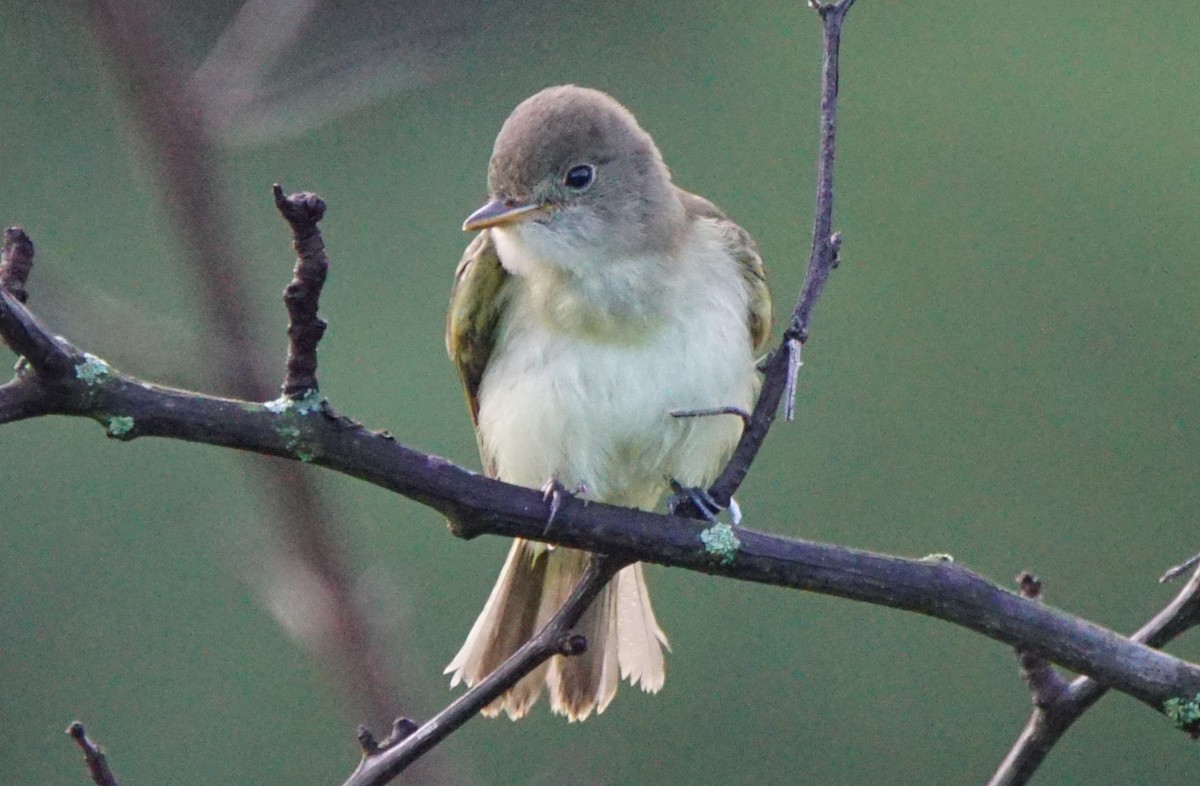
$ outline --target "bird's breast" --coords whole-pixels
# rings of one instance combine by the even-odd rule
[[[666,280],[660,281],[653,309],[636,308],[618,298],[605,302],[605,285],[601,281],[580,317],[581,304],[551,299],[530,278],[514,276],[508,305],[479,392],[479,426],[483,451],[501,479],[536,488],[553,476],[568,487],[585,486],[589,499],[652,508],[672,477],[689,486],[710,482],[741,434],[741,422],[735,415],[677,419],[672,411],[729,406],[750,408],[757,384],[747,325],[747,297],[734,261],[710,243],[701,243]]]

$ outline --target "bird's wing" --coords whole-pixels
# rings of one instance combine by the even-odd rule
[[[709,200],[679,189],[679,195],[689,215],[714,221],[720,226],[727,250],[738,262],[742,280],[748,295],[747,323],[749,328],[754,353],[763,352],[770,337],[773,319],[771,298],[767,284],[765,266],[754,241],[744,229],[731,220]]]
[[[472,421],[477,425],[479,409],[478,391],[496,340],[497,328],[505,303],[502,291],[509,276],[501,264],[489,231],[484,230],[469,244],[456,270],[447,318],[446,345],[449,356],[457,368],[465,390]],[[483,455],[485,467],[491,475],[490,461]]]

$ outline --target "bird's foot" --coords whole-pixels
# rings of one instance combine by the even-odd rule
[[[668,511],[673,515],[681,513],[684,506],[689,506],[699,513],[703,518],[711,523],[717,523],[719,514],[727,508],[730,516],[730,522],[734,527],[740,524],[742,517],[740,508],[735,499],[731,498],[728,508],[719,504],[712,497],[704,487],[685,487],[673,478],[670,482],[673,493],[668,499]]]
[[[550,532],[555,519],[565,497],[582,497],[586,505],[586,498],[588,491],[585,485],[579,484],[573,489],[568,489],[556,478],[552,477],[542,486],[543,500],[549,502],[550,507],[543,531],[543,536],[547,536]]]

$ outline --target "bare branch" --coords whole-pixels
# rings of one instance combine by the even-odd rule
[[[110,437],[160,436],[237,448],[319,464],[403,494],[445,514],[458,536],[470,538],[484,533],[551,542],[592,552],[608,553],[745,580],[819,592],[928,614],[974,630],[1011,646],[1016,645],[1135,697],[1161,713],[1164,700],[1200,691],[1200,667],[1133,642],[1110,631],[1005,590],[952,562],[903,559],[739,529],[726,539],[705,538],[706,526],[696,521],[566,498],[561,503],[553,530],[545,532],[548,504],[539,491],[510,485],[462,469],[445,460],[406,447],[326,409],[256,404],[159,387],[131,378],[104,364],[103,373],[91,382],[72,377],[53,381],[64,391],[55,413],[90,417],[110,423]],[[0,330],[11,321],[3,313],[27,310],[10,297],[0,299]],[[111,425],[116,415],[123,426],[118,434]]]
[[[10,348],[24,359],[17,370],[25,370],[25,362],[35,370],[44,370],[49,376],[63,376],[74,363],[72,356],[78,352],[56,337],[36,321],[30,312],[23,309],[11,310],[3,308],[0,312],[0,327]],[[0,253],[0,297],[23,305],[28,300],[27,281],[33,265],[34,245],[28,235],[20,227],[12,227],[4,231],[3,249]]]
[[[12,381],[0,386],[0,424],[51,414],[54,408],[50,393],[35,383],[19,377]],[[19,364],[19,368],[23,368],[24,359]]]
[[[362,730],[359,736],[364,749],[363,759],[343,786],[379,786],[386,783],[481,711],[540,665],[555,655],[574,656],[586,651],[587,643],[583,635],[573,634],[569,631],[602,589],[631,560],[594,554],[584,574],[560,609],[542,629],[485,678],[424,724],[415,727],[404,725],[398,740],[373,746],[363,742]],[[393,728],[402,728],[403,718]]]
[[[89,774],[96,786],[120,786],[108,765],[104,751],[87,736],[83,724],[78,721],[73,721],[65,732],[71,736],[82,751]]]
[[[1159,582],[1164,583],[1174,580],[1187,573],[1200,564],[1200,553],[1197,553],[1183,562],[1170,568],[1160,577]]]
[[[285,396],[295,398],[318,392],[317,372],[317,347],[328,325],[317,316],[320,295],[327,275],[329,265],[318,224],[325,212],[325,203],[316,194],[300,193],[285,197],[281,186],[277,184],[272,188],[276,206],[292,229],[295,250],[298,257],[292,280],[285,289],[284,300],[289,316],[288,336],[290,340],[283,391]]]
[[[785,401],[785,418],[790,421],[793,417],[797,374],[800,368],[801,346],[807,340],[812,311],[832,270],[837,266],[841,239],[840,233],[832,233],[833,190],[839,74],[838,59],[842,26],[847,12],[854,0],[844,0],[834,5],[811,4],[822,19],[824,37],[820,129],[815,212],[811,252],[803,288],[785,329],[782,342],[763,363],[763,382],[757,402],[731,458],[718,478],[708,489],[709,495],[717,504],[727,507],[744,480],[775,419],[781,400]],[[687,505],[690,510],[677,510],[680,514],[700,516],[693,506]]]
[[[5,343],[20,356],[28,367],[18,366],[18,372],[27,372],[31,369],[53,379],[62,378],[70,375],[82,353],[47,329],[24,307],[0,308],[0,331],[5,337]],[[17,296],[5,289],[0,289],[0,301],[6,306],[21,306]]]
[[[734,415],[740,418],[745,426],[751,422],[751,414],[743,409],[733,406],[724,406],[720,407],[706,408],[670,411],[670,415],[675,418],[697,418],[710,417],[722,415]]]
[[[1026,726],[989,782],[989,786],[1021,786],[1028,783],[1054,746],[1076,721],[1111,688],[1090,676],[1080,676],[1051,696],[1039,696],[1034,689],[1035,708]],[[1159,649],[1184,632],[1200,623],[1200,569],[1171,602],[1149,622],[1130,637],[1132,641]],[[1175,696],[1192,696],[1196,692],[1182,691]]]

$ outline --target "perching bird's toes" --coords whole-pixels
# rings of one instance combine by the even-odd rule
[[[699,512],[701,516],[709,522],[716,523],[717,516],[724,510],[728,510],[730,524],[735,527],[740,526],[742,519],[742,512],[736,499],[731,497],[727,508],[722,506],[703,488],[692,488],[683,486],[676,481],[671,480],[671,485],[674,492],[668,499],[668,510],[673,515],[686,514],[687,510],[679,510],[685,506],[689,506]]]
[[[690,504],[704,519],[716,524],[717,515],[725,509],[715,501],[705,488],[699,487],[686,487],[672,478],[670,484],[674,493],[668,498],[668,510],[672,515],[676,515],[682,507]]]
[[[542,486],[543,500],[550,502],[550,509],[543,530],[543,536],[547,536],[560,509],[564,498],[569,496],[573,497],[577,496],[583,498],[585,502],[588,491],[585,485],[579,484],[572,490],[567,489],[557,478],[552,477]]]

